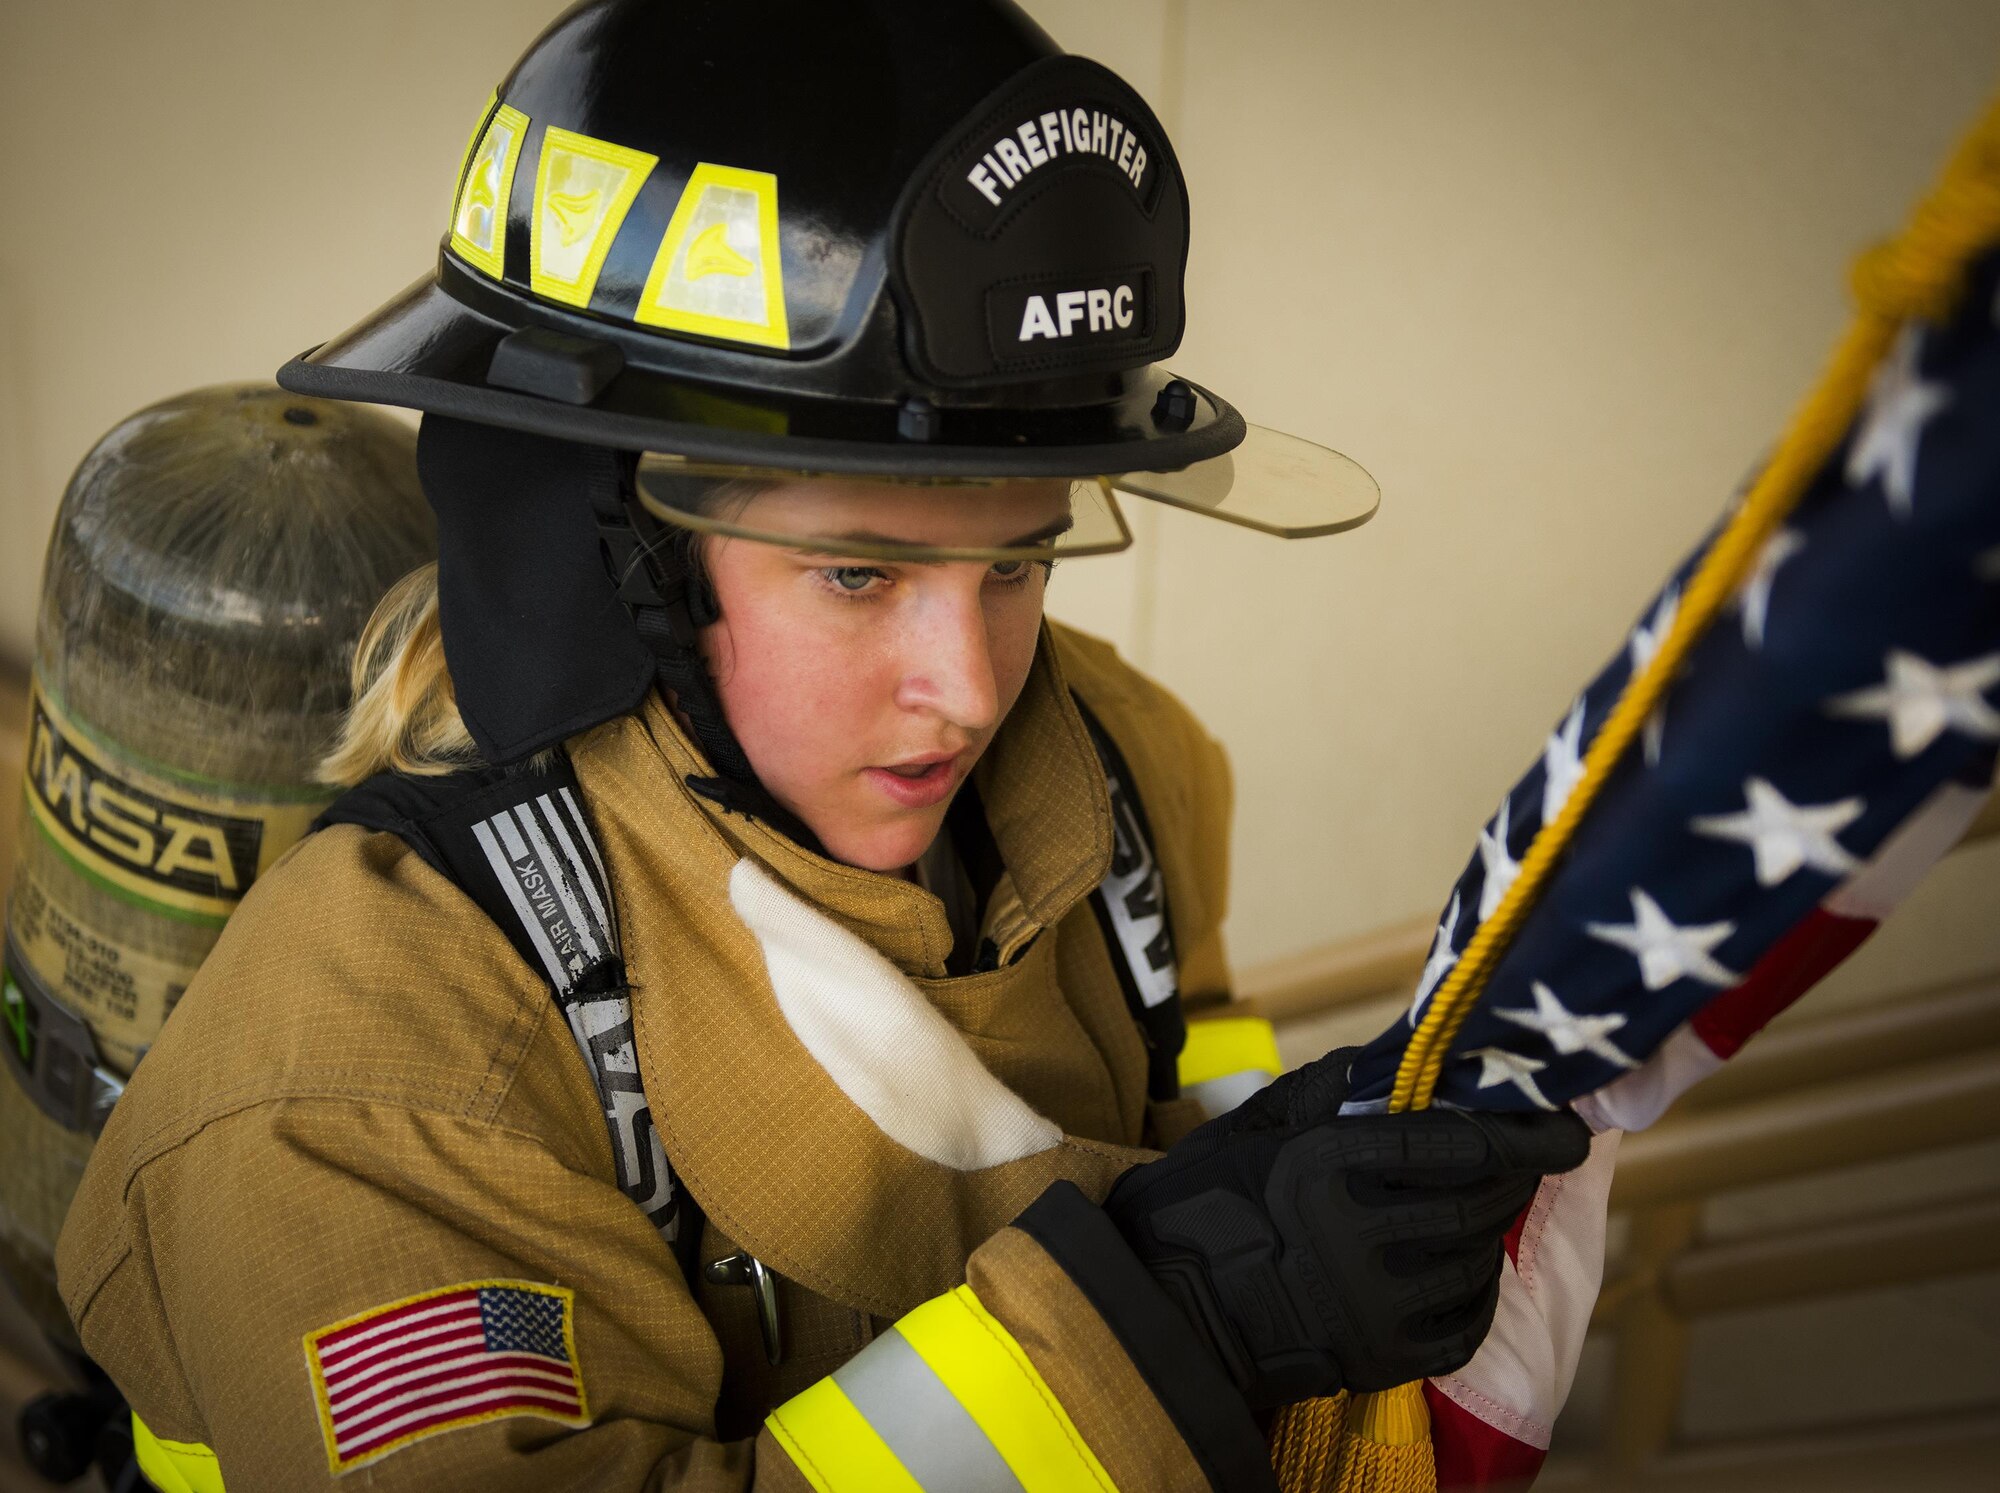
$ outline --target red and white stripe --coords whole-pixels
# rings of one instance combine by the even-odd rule
[[[1748,1040],[1852,953],[1968,829],[1988,797],[1988,791],[1949,783],[1932,795],[1867,861],[1762,957],[1742,981],[1703,1007],[1639,1067],[1573,1106],[1598,1134],[1587,1162],[1574,1172],[1546,1179],[1508,1240],[1494,1325],[1478,1353],[1461,1370],[1425,1384],[1440,1490],[1478,1490],[1527,1486],[1541,1468],[1555,1420],[1569,1392],[1601,1281],[1607,1203],[1619,1133],[1649,1126],[1684,1092],[1736,1054]]]
[[[429,1297],[366,1318],[316,1339],[312,1349],[323,1391],[332,1460],[342,1469],[453,1424],[503,1413],[544,1412],[560,1418],[581,1417],[583,1410],[578,1377],[569,1360],[526,1352],[498,1352],[488,1349],[478,1288],[468,1287]]]
[[[1546,1178],[1507,1240],[1495,1321],[1480,1349],[1461,1370],[1425,1383],[1440,1489],[1487,1489],[1524,1484],[1538,1472],[1549,1445],[1556,1418],[1570,1390],[1602,1276],[1607,1205],[1619,1135],[1611,1132],[1596,1136],[1587,1162],[1572,1172]]]
[[[1987,799],[1988,790],[1949,782],[1934,792],[1854,873],[1767,951],[1740,982],[1703,1007],[1640,1067],[1573,1105],[1594,1130],[1640,1130],[1652,1124],[1679,1095],[1734,1056],[1747,1041],[1857,949],[1938,860],[1961,840]]]

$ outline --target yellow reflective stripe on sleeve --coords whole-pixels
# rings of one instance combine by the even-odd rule
[[[774,1411],[765,1424],[818,1493],[854,1493],[877,1489],[962,1493],[1115,1493],[1114,1484],[1025,1352],[966,1286],[917,1307],[834,1373]]]
[[[223,1480],[215,1453],[204,1444],[167,1441],[154,1435],[135,1411],[131,1416],[135,1457],[141,1471],[160,1493],[225,1493]]]
[[[1115,1486],[1058,1400],[1008,1331],[986,1311],[969,1287],[961,1286],[916,1308],[898,1322],[897,1329],[966,1410],[1028,1493],[1114,1493]]]
[[[1178,1059],[1178,1074],[1182,1086],[1190,1086],[1246,1070],[1266,1073],[1275,1078],[1284,1072],[1271,1022],[1257,1017],[1219,1017],[1188,1022],[1186,1043]]]
[[[920,1493],[924,1492],[831,1378],[821,1379],[771,1413],[766,1422],[778,1443],[818,1493]]]

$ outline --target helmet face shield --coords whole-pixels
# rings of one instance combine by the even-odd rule
[[[769,543],[820,554],[918,562],[1048,560],[1114,553],[1129,547],[1132,537],[1114,496],[1119,491],[1283,538],[1297,539],[1338,533],[1368,521],[1379,505],[1379,487],[1363,467],[1336,451],[1266,428],[1253,426],[1236,449],[1178,470],[1077,478],[980,479],[792,471],[649,454],[640,461],[637,485],[641,502],[655,517],[684,529]]]
[[[1176,471],[1128,473],[1108,479],[1114,489],[1287,539],[1317,537],[1356,527],[1373,516],[1379,503],[1379,487],[1365,469],[1346,456],[1316,444],[1263,427],[1249,425],[1244,441],[1231,451]]]
[[[1129,530],[1106,478],[940,479],[817,473],[693,462],[669,455],[649,454],[639,464],[636,484],[641,505],[664,523],[703,534],[754,541],[830,558],[918,563],[1046,561],[1120,552],[1132,543]]]

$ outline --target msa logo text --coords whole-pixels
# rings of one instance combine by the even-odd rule
[[[264,827],[258,821],[227,816],[163,799],[114,776],[69,744],[37,700],[34,708],[27,766],[28,787],[69,849],[109,862],[128,873],[201,897],[233,899],[240,896],[254,876]]]
[[[1136,319],[1135,294],[1132,285],[1122,283],[1112,287],[1063,291],[1050,296],[1031,294],[1026,298],[1018,338],[1024,344],[1038,339],[1061,340],[1080,332],[1099,334],[1131,330]]]

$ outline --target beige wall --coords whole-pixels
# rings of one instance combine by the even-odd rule
[[[1512,0],[1389,5],[1306,0],[1030,0],[1057,38],[1122,70],[1165,114],[1190,174],[1196,227],[1185,367],[1264,422],[1332,443],[1369,465],[1385,490],[1381,518],[1353,536],[1287,546],[1170,513],[1143,515],[1138,552],[1061,571],[1054,609],[1103,630],[1188,698],[1230,745],[1240,778],[1235,950],[1250,960],[1435,908],[1483,817],[1663,573],[1774,434],[1840,323],[1842,266],[1857,247],[1892,226],[1995,77],[2000,11],[1990,0]],[[72,1],[0,8],[0,192],[10,207],[0,243],[0,653],[26,653],[41,545],[66,473],[103,428],[137,405],[200,382],[262,376],[425,271],[442,224],[449,181],[477,107],[555,0],[343,0],[339,3]],[[1984,918],[1947,917],[1959,963],[2000,964],[1989,893]]]

